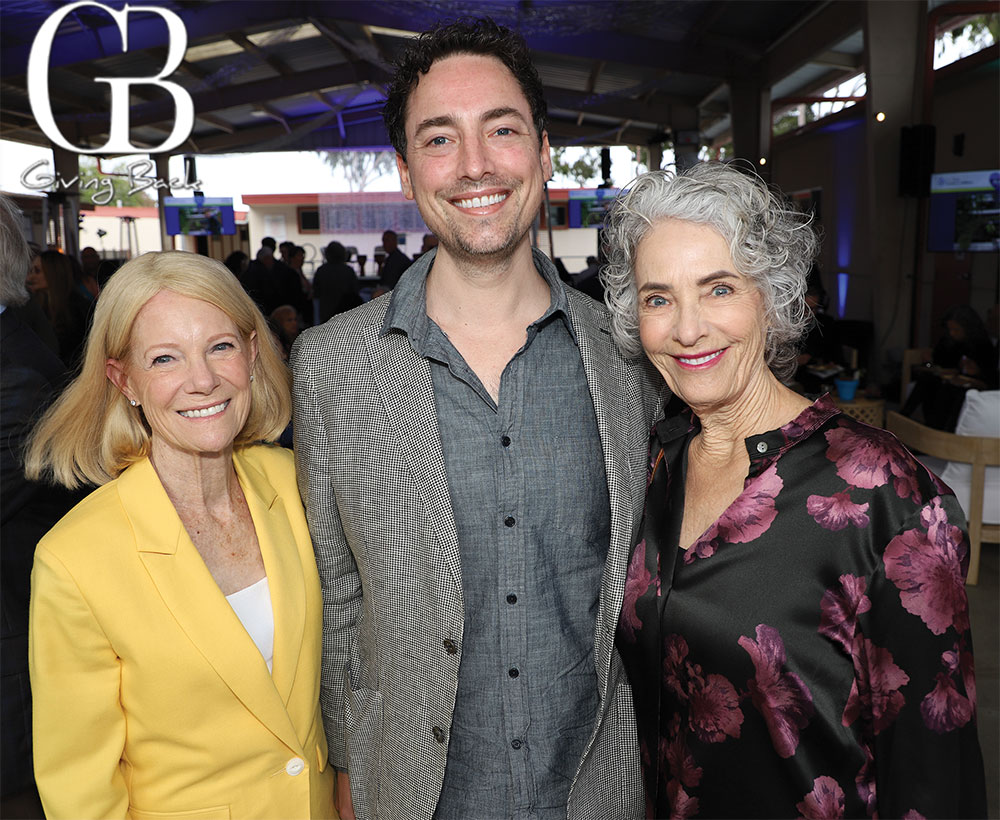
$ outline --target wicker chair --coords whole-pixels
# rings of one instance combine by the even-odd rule
[[[987,466],[1000,466],[1000,438],[959,435],[932,429],[892,410],[887,417],[887,428],[899,438],[910,450],[950,461],[970,464],[972,469],[970,502],[967,513],[969,522],[970,557],[967,583],[974,586],[978,581],[981,543],[984,539],[989,543],[1000,542],[1000,525],[983,523],[983,513],[985,470]]]

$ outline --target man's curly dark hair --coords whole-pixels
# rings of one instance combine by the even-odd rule
[[[437,60],[458,54],[475,54],[495,57],[509,69],[519,84],[528,102],[539,143],[547,122],[547,107],[541,82],[524,39],[518,34],[496,23],[489,17],[461,20],[446,24],[440,23],[413,40],[395,61],[396,72],[388,90],[383,112],[383,116],[392,146],[405,160],[407,148],[405,122],[408,99],[422,74],[426,74]]]

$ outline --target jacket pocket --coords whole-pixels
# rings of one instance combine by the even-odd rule
[[[133,820],[231,820],[230,806],[221,806],[189,811],[169,812],[164,812],[140,810],[130,806],[127,816]]]

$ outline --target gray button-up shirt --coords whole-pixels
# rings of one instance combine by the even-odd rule
[[[596,714],[598,699],[593,653],[593,636],[601,579],[610,537],[608,491],[595,413],[560,280],[549,259],[536,252],[535,265],[550,286],[550,308],[527,328],[527,341],[503,371],[497,404],[440,328],[426,315],[426,262],[399,282],[386,317],[384,332],[406,332],[416,353],[430,360],[440,432],[461,553],[465,622],[457,696],[442,794],[435,817],[439,820],[483,820],[487,818],[564,818],[569,788]]]

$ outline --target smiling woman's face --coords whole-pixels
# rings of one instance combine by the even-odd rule
[[[134,399],[141,407],[150,426],[153,458],[182,454],[212,454],[225,452],[245,425],[251,406],[250,376],[257,351],[256,338],[245,340],[228,315],[210,303],[163,290],[144,305],[133,322],[129,355],[123,360],[108,359],[108,376],[130,400]]]
[[[639,322],[641,346],[673,391],[698,414],[725,408],[746,397],[769,372],[765,359],[766,324],[762,298],[753,282],[737,271],[725,239],[711,226],[667,218],[655,224],[639,244],[636,255],[635,274],[639,297]]]

